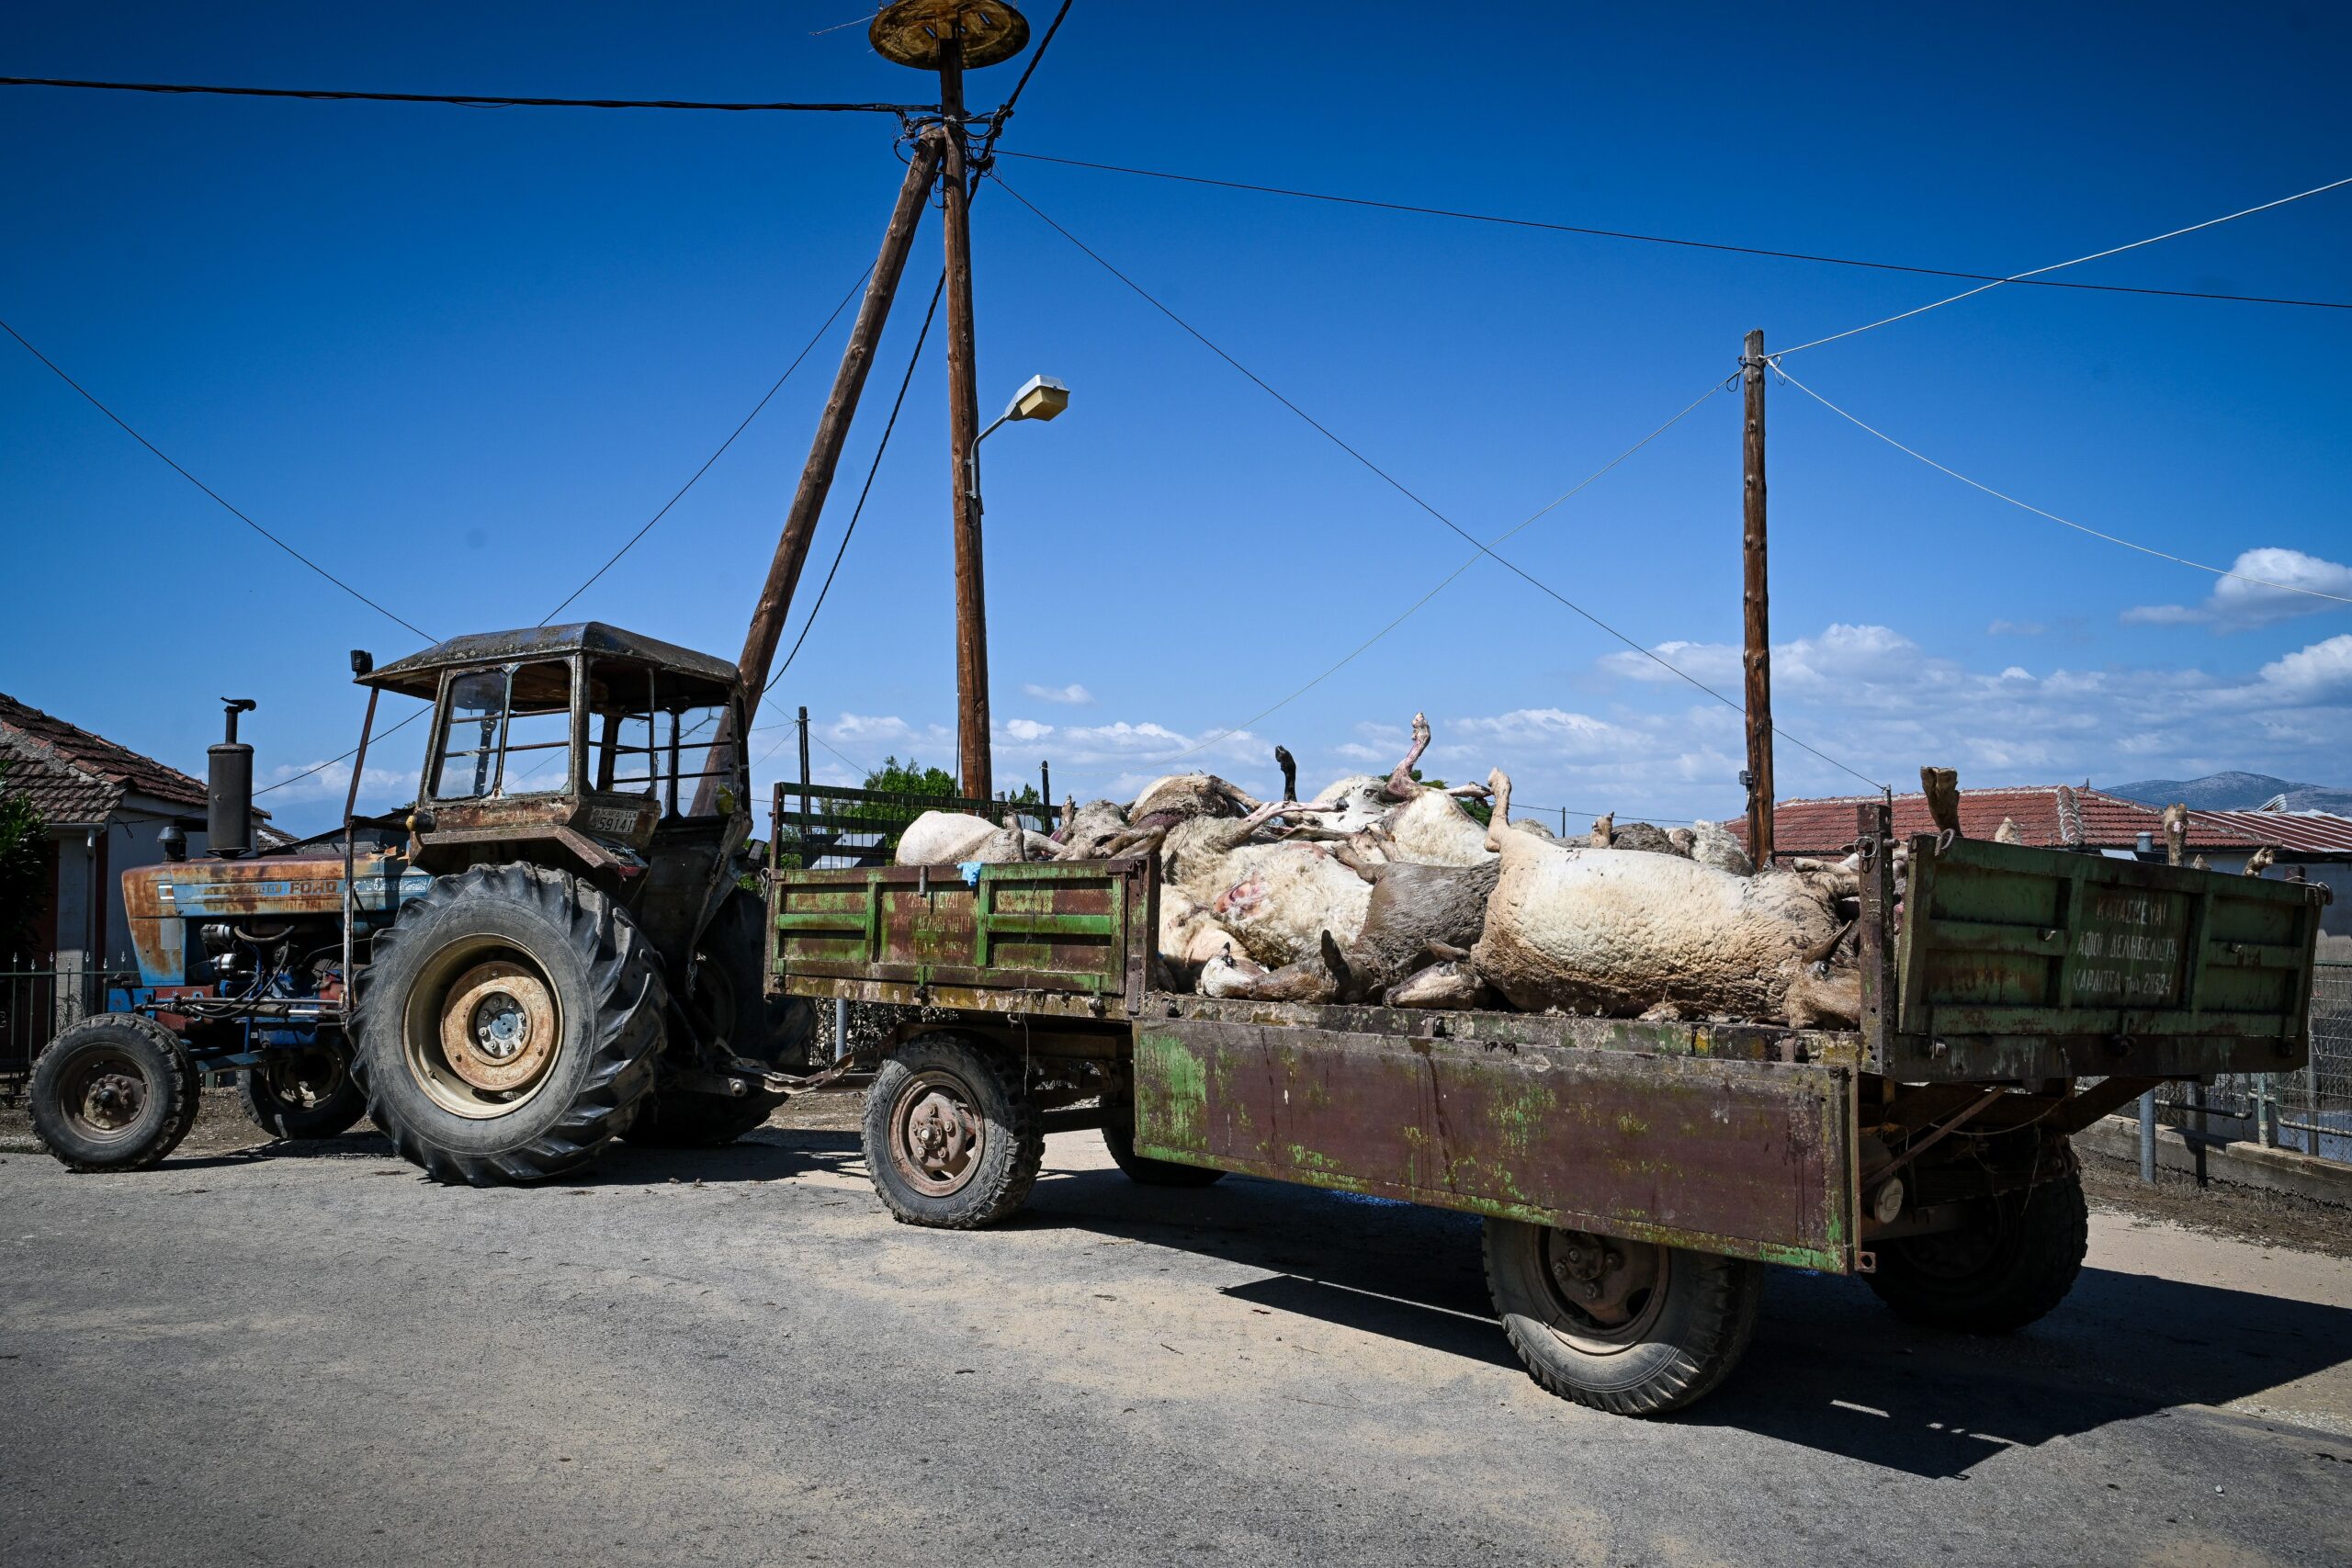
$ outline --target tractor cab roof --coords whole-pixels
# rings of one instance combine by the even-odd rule
[[[442,671],[453,666],[495,666],[581,653],[639,660],[679,679],[687,689],[676,696],[720,703],[738,682],[738,670],[731,663],[603,623],[586,622],[459,636],[359,676],[360,684],[430,700],[437,695]],[[707,684],[708,693],[694,693],[691,688]]]

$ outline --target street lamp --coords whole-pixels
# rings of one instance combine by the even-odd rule
[[[1038,375],[1031,377],[1016,392],[1002,414],[977,435],[967,457],[967,492],[977,505],[978,502],[978,458],[979,443],[1009,421],[1051,421],[1069,406],[1070,393],[1065,383],[1055,378]]]

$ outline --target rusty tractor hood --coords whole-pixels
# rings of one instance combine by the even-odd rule
[[[198,859],[138,867],[122,873],[124,903],[142,984],[152,986],[188,984],[187,928],[191,922],[271,924],[291,919],[339,920],[343,907],[345,861],[340,852],[236,859]],[[387,922],[401,904],[424,893],[431,878],[399,856],[370,850],[354,860],[355,902],[363,924]]]

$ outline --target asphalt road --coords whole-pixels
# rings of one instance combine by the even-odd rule
[[[1199,1193],[1132,1188],[1086,1134],[1056,1137],[1031,1210],[1006,1231],[956,1235],[892,1224],[865,1186],[853,1134],[770,1129],[716,1156],[619,1153],[579,1186],[471,1192],[430,1187],[370,1135],[248,1156],[196,1154],[140,1176],[77,1177],[21,1152],[0,1163],[0,1552],[8,1563],[2344,1563],[2352,1547],[2352,1263],[2095,1215],[2090,1269],[2061,1314],[2012,1340],[1978,1343],[1902,1327],[1855,1281],[1776,1271],[1757,1346],[1726,1389],[1681,1419],[1636,1424],[1566,1405],[1527,1381],[1487,1314],[1475,1222],[1238,1178]]]

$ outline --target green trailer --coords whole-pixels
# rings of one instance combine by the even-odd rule
[[[1860,807],[1862,1011],[1856,1030],[1217,1000],[1154,987],[1158,877],[1154,860],[775,872],[771,885],[770,981],[782,994],[901,1007],[866,1100],[863,1137],[876,1190],[902,1221],[966,1229],[1003,1220],[1025,1200],[1049,1130],[1098,1126],[1116,1164],[1140,1183],[1199,1187],[1232,1172],[1478,1213],[1496,1310],[1530,1372],[1555,1393],[1624,1415],[1652,1415],[1691,1404],[1727,1376],[1750,1337],[1764,1264],[1858,1274],[1905,1317],[1964,1332],[2012,1331],[2059,1304],[2084,1258],[2087,1219],[2069,1135],[2161,1082],[2302,1065],[2321,887],[1929,835],[1913,839],[1900,880],[1883,807]]]

